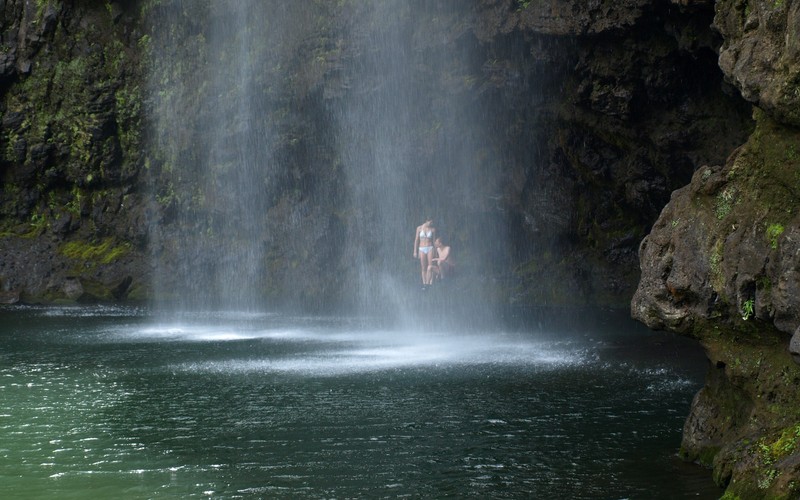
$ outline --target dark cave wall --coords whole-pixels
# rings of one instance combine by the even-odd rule
[[[721,39],[711,28],[713,5],[707,1],[687,8],[670,2],[597,2],[594,9],[585,9],[581,2],[532,2],[514,11],[514,2],[495,2],[481,18],[492,39],[521,39],[516,48],[525,54],[507,57],[507,66],[522,69],[536,91],[520,91],[510,78],[498,86],[503,105],[497,123],[508,135],[506,199],[513,226],[515,261],[513,301],[543,303],[579,302],[625,304],[639,279],[637,248],[673,191],[687,183],[697,166],[722,162],[745,139],[752,128],[750,108],[726,82],[715,62]],[[510,18],[496,12],[511,9]]]
[[[450,8],[434,14],[419,7],[396,19],[410,24],[420,53],[468,48],[474,55],[460,67],[446,70],[464,77],[447,79],[430,71],[419,75],[431,81],[431,92],[456,93],[471,101],[493,134],[491,149],[478,153],[498,159],[482,177],[495,179],[479,198],[488,200],[465,211],[456,199],[438,206],[466,260],[496,262],[474,286],[484,286],[490,277],[496,300],[520,303],[626,303],[637,283],[636,248],[672,191],[686,183],[699,165],[720,163],[751,129],[748,106],[723,81],[714,59],[721,40],[709,27],[713,11],[708,1],[688,8],[667,2],[611,2],[584,9],[581,3],[484,1],[455,15]],[[183,44],[175,44],[175,52],[198,50],[202,39],[198,3],[187,9],[180,2],[101,3],[77,2],[6,3],[6,39],[27,40],[9,52],[3,95],[3,243],[7,256],[0,269],[0,287],[31,300],[152,296],[150,256],[155,254],[177,269],[184,261],[202,262],[204,256],[187,254],[171,243],[181,231],[213,231],[224,219],[225,205],[189,207],[192,189],[166,182],[163,171],[182,161],[189,169],[202,150],[203,125],[217,109],[211,103],[184,124],[183,143],[147,149],[148,106],[157,105],[146,95],[145,67],[169,78],[203,78],[189,65],[159,69],[157,60],[147,67],[147,54],[163,31],[148,34],[144,19],[184,20]],[[267,118],[276,129],[273,159],[287,167],[265,179],[264,205],[254,208],[268,213],[264,234],[281,234],[287,221],[300,219],[308,230],[295,242],[267,241],[270,281],[261,285],[268,296],[318,303],[349,287],[348,257],[337,250],[372,213],[369,208],[343,207],[350,187],[334,147],[336,139],[324,126],[347,92],[369,92],[349,77],[347,69],[370,45],[336,43],[346,33],[369,33],[374,27],[353,25],[359,4],[336,6],[312,3],[293,6],[302,22],[295,36],[275,41],[270,49],[289,53],[283,73],[263,76],[284,82],[268,88],[277,111]],[[459,149],[447,128],[434,135],[422,128],[409,134],[417,145],[410,178],[422,177],[435,165],[440,179],[483,175],[466,171],[442,151]],[[481,229],[500,226],[510,242],[507,255],[482,246]],[[293,264],[304,247],[317,249],[300,266]],[[441,198],[433,186],[419,193],[420,200]],[[414,13],[443,16],[435,22],[419,22]],[[420,107],[441,114],[440,103],[432,101]],[[151,227],[166,228],[155,241]],[[175,219],[179,213],[193,213],[189,221]],[[178,157],[166,158],[164,151],[177,151]],[[213,270],[214,261],[199,265]]]

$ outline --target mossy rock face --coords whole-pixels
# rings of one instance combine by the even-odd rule
[[[694,320],[717,317],[735,322],[739,318],[760,320],[790,335],[800,323],[800,304],[796,299],[800,290],[800,279],[794,271],[796,248],[800,233],[800,156],[792,152],[800,150],[800,133],[777,124],[758,109],[754,114],[758,125],[748,142],[733,155],[725,166],[709,166],[698,169],[690,185],[676,192],[641,247],[642,278],[632,304],[633,315],[653,328],[667,328],[686,333],[692,332]]]
[[[213,53],[207,19],[225,22],[235,11],[217,2],[198,0],[189,8],[179,1],[73,2],[7,0],[3,29],[31,42],[0,53],[0,89],[3,126],[0,130],[0,161],[3,165],[0,217],[9,227],[26,226],[29,238],[91,242],[95,234],[132,245],[132,255],[147,255],[148,228],[162,228],[158,239],[167,269],[178,270],[184,257],[204,263],[196,244],[173,244],[197,235],[222,249],[232,200],[207,187],[225,181],[240,154],[234,146],[254,121],[275,132],[257,148],[273,152],[270,162],[283,165],[252,184],[264,188],[254,212],[269,214],[269,221],[252,228],[266,248],[259,270],[278,270],[252,287],[270,297],[297,297],[300,301],[337,300],[352,270],[352,250],[342,247],[380,211],[381,197],[347,206],[350,194],[364,187],[348,166],[348,157],[369,152],[342,153],[337,134],[325,129],[348,99],[369,102],[387,75],[358,76],[377,39],[396,29],[409,34],[422,88],[411,105],[423,119],[403,129],[411,148],[409,180],[422,179],[434,171],[440,179],[475,179],[476,193],[467,201],[459,190],[442,189],[438,182],[419,182],[409,195],[409,207],[435,203],[461,253],[474,263],[490,262],[480,278],[497,284],[491,295],[499,301],[622,304],[637,283],[636,247],[673,189],[687,182],[692,170],[704,161],[719,161],[746,135],[750,117],[741,115],[741,100],[721,92],[708,4],[677,9],[640,0],[606,3],[589,13],[577,3],[477,1],[457,10],[442,3],[288,2],[280,12],[292,14],[281,27],[266,1],[253,8],[265,14],[250,17],[263,35],[248,48],[257,72],[251,86],[260,92],[256,119],[240,120],[228,112],[242,86],[208,84],[212,75],[233,71],[229,50]],[[144,117],[153,118],[155,109],[184,109],[178,135],[157,135],[149,146],[144,141]],[[304,241],[270,239],[301,213]],[[485,237],[487,222],[508,232],[509,245],[499,250],[494,237]],[[229,119],[218,142],[208,141],[208,125],[221,115]],[[492,141],[476,146],[478,134],[459,125],[484,122]],[[371,271],[400,267],[383,255],[365,263]],[[369,255],[385,254],[380,243],[395,237],[382,235],[365,245]],[[178,63],[147,57],[160,47],[173,51]],[[296,247],[317,249],[298,267]],[[445,53],[466,54],[470,57],[431,64]],[[193,180],[207,158],[206,184]],[[184,92],[175,82],[196,81],[196,91]],[[533,260],[558,266],[529,272]],[[414,226],[417,214],[407,213],[402,225]],[[148,22],[170,24],[148,32]],[[343,221],[328,220],[336,213],[349,213]],[[366,17],[371,9],[392,15]],[[142,70],[149,62],[150,81]],[[458,103],[438,96],[458,96]],[[213,267],[222,259],[206,258]]]
[[[688,183],[695,169],[705,164],[722,163],[732,150],[744,142],[752,129],[751,109],[742,100],[720,92],[722,76],[710,47],[721,42],[707,27],[714,13],[697,6],[687,9],[663,9],[645,1],[605,2],[598,13],[589,16],[572,2],[530,2],[516,14],[521,30],[530,29],[533,37],[546,33],[572,34],[575,41],[568,50],[543,37],[537,43],[553,52],[543,54],[569,63],[570,69],[559,73],[556,84],[566,98],[558,101],[529,91],[527,99],[536,103],[539,122],[507,129],[508,136],[518,133],[518,143],[532,142],[530,155],[507,167],[514,174],[506,195],[514,218],[511,239],[514,253],[522,256],[512,280],[519,285],[512,296],[521,301],[581,303],[628,303],[639,279],[637,248],[673,191]],[[689,80],[700,82],[691,86],[684,85]],[[581,12],[570,17],[565,11]]]
[[[23,33],[38,32],[35,44],[16,47],[9,52],[18,58],[31,57],[32,63],[28,71],[18,73],[3,93],[4,125],[0,139],[2,160],[8,164],[5,181],[14,181],[23,192],[36,186],[41,191],[56,185],[92,186],[99,183],[114,184],[131,181],[138,174],[141,148],[140,131],[140,60],[134,39],[135,32],[118,25],[105,6],[88,4],[66,5],[61,2],[44,2],[42,12],[32,11],[33,2],[24,2],[20,9],[17,29]],[[52,25],[42,19],[49,15],[55,16]],[[24,209],[35,208],[23,202]],[[33,49],[45,45],[48,50]]]
[[[725,39],[720,51],[719,63],[729,80],[737,86],[744,97],[767,111],[779,122],[800,128],[800,56],[800,42],[795,31],[800,23],[800,8],[790,0],[752,0],[745,2],[738,0],[721,0],[716,3],[716,16],[713,23]]]
[[[800,369],[788,351],[789,338],[800,323],[800,277],[796,274],[797,256],[800,249],[800,154],[800,132],[779,124],[759,109],[753,114],[758,126],[749,139],[723,166],[700,167],[689,186],[677,191],[642,244],[640,255],[642,278],[632,303],[632,315],[652,327],[678,331],[701,340],[711,362],[706,384],[695,400],[684,433],[684,457],[713,465],[716,480],[741,498],[795,498],[800,482],[797,465],[800,455],[791,431],[800,421]]]
[[[752,444],[774,443],[773,453],[763,460],[770,463],[777,462],[799,452],[795,437],[785,429],[794,429],[800,422],[800,395],[793,389],[800,381],[800,366],[794,363],[782,342],[774,341],[775,335],[754,336],[752,332],[733,332],[711,329],[700,339],[709,357],[710,364],[705,386],[696,397],[684,431],[683,450],[686,458],[714,466],[720,482],[725,484],[737,475],[740,481],[748,475],[747,468],[740,460],[746,455],[750,456]]]
[[[98,302],[113,302],[125,300],[141,301],[152,296],[151,274],[146,253],[129,242],[111,237],[84,240],[74,237],[68,242],[59,242],[49,234],[45,233],[35,237],[12,235],[0,238],[0,244],[4,257],[0,264],[0,273],[3,289],[17,292],[22,303]]]
[[[113,300],[115,288],[133,268],[145,274],[146,206],[139,191],[143,162],[142,98],[143,80],[139,43],[138,2],[62,2],[53,0],[32,2],[13,0],[4,2],[3,32],[19,35],[5,37],[0,57],[0,173],[0,254],[5,255],[0,266],[0,277],[5,288],[19,293],[23,301],[46,302],[77,299],[83,295]],[[93,292],[78,292],[78,287]]]

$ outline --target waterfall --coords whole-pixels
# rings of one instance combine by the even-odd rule
[[[168,1],[154,7],[150,17],[153,28],[151,47],[150,92],[152,99],[152,134],[158,171],[152,175],[156,178],[155,196],[164,216],[153,232],[158,257],[156,277],[160,299],[175,302],[184,308],[260,308],[260,290],[268,278],[265,263],[266,214],[271,179],[281,167],[273,156],[275,133],[270,117],[276,112],[276,104],[265,90],[271,83],[259,64],[267,59],[280,66],[280,54],[271,54],[272,42],[281,37],[281,22],[274,9],[257,0],[239,0],[228,2]]]
[[[487,105],[478,99],[482,60],[476,56],[470,5],[450,1],[364,2],[166,0],[149,6],[152,34],[149,43],[150,146],[149,169],[157,211],[151,234],[159,297],[185,308],[262,309],[288,302],[302,310],[316,300],[355,304],[363,311],[390,311],[409,318],[419,301],[420,264],[412,258],[414,230],[429,213],[452,248],[464,278],[462,286],[447,293],[469,290],[472,304],[487,304],[486,276],[503,254],[503,223],[496,205],[499,170],[488,127]]]
[[[487,262],[504,255],[504,225],[492,217],[499,173],[484,110],[476,98],[481,67],[474,51],[475,41],[470,32],[471,6],[458,2],[365,2],[351,12],[356,16],[345,36],[351,56],[343,72],[351,90],[336,103],[337,146],[350,188],[349,201],[356,216],[348,247],[357,271],[361,304],[366,310],[391,309],[414,325],[420,304],[429,302],[421,289],[420,264],[412,257],[415,228],[431,216],[439,233],[451,247],[462,276],[460,286],[435,293],[453,295],[479,308],[486,304],[488,289],[470,279],[488,272]],[[457,293],[470,285],[470,294]],[[437,315],[446,315],[448,310],[437,310]]]

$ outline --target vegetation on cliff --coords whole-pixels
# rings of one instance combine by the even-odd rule
[[[675,243],[676,255],[682,246],[709,260],[705,270],[692,260],[675,260],[671,266],[687,278],[680,281],[699,292],[705,279],[711,293],[697,293],[684,304],[690,311],[684,317],[659,298],[651,301],[660,317],[685,318],[678,330],[689,327],[707,348],[711,365],[706,387],[697,396],[684,435],[684,451],[713,465],[716,480],[727,487],[725,498],[795,498],[800,491],[800,438],[796,430],[800,420],[799,369],[789,350],[789,335],[797,335],[800,319],[798,304],[797,245],[800,222],[800,163],[799,96],[797,84],[800,46],[792,32],[800,14],[800,3],[788,1],[717,2],[715,23],[725,38],[720,57],[720,66],[747,98],[758,105],[754,115],[758,125],[746,144],[732,155],[723,168],[702,170],[696,175],[689,192],[674,196],[673,202],[681,206],[688,197],[692,205],[677,210],[692,215],[692,225],[702,228],[708,237]],[[650,281],[659,266],[650,267],[650,249],[642,257],[644,290],[658,296]],[[639,291],[634,301],[634,316],[647,301]],[[643,319],[650,322],[655,316],[645,312]]]
[[[737,100],[719,92],[720,76],[713,63],[714,41],[707,28],[708,10],[652,10],[639,2],[620,4],[602,18],[569,18],[533,2],[523,9],[513,2],[484,1],[458,13],[412,5],[383,20],[413,39],[418,78],[431,88],[414,112],[419,124],[405,131],[411,150],[409,182],[435,169],[437,179],[496,179],[478,184],[468,203],[433,183],[420,185],[415,206],[435,205],[465,262],[496,262],[482,282],[496,283],[496,299],[542,303],[625,303],[637,281],[635,248],[672,190],[685,183],[698,163],[720,161],[746,134],[749,120]],[[210,84],[212,75],[232,70],[229,58],[209,52],[211,32],[198,23],[212,18],[222,25],[232,13],[211,2],[197,2],[189,10],[182,2],[156,1],[127,5],[43,2],[37,14],[16,3],[16,29],[37,25],[40,16],[50,28],[40,36],[31,72],[15,72],[7,79],[2,147],[5,151],[3,234],[69,241],[109,237],[132,244],[129,258],[114,263],[118,281],[132,275],[142,288],[151,281],[146,246],[179,269],[178,261],[203,259],[181,234],[204,234],[223,243],[226,219],[236,200],[220,199],[245,123],[228,123],[226,137],[211,139],[206,125],[243,98],[241,85],[219,90]],[[366,151],[349,151],[346,159],[327,127],[355,94],[367,103],[379,83],[353,74],[375,48],[363,42],[389,28],[352,22],[370,17],[365,4],[298,4],[272,12],[268,3],[259,7],[275,33],[253,43],[248,53],[257,71],[252,82],[262,95],[250,107],[259,114],[261,147],[281,169],[265,170],[259,204],[250,210],[268,214],[257,234],[279,234],[287,219],[303,214],[303,242],[264,241],[264,293],[320,302],[336,295],[332,290],[354,286],[344,281],[349,254],[340,249],[379,207],[352,205],[348,193],[358,192],[359,179],[347,171],[354,155],[368,156]],[[20,272],[32,262],[20,256],[19,264],[0,274],[3,289],[25,289],[30,298],[49,287],[56,294],[59,280]],[[475,121],[485,115],[494,145],[475,147],[475,137],[463,136],[461,124]],[[483,235],[486,227],[507,227],[511,246],[500,256]],[[432,67],[423,63],[445,53],[463,53],[468,46],[471,56]],[[470,105],[453,118],[453,107],[435,95],[453,95]],[[155,135],[145,149],[144,132],[162,126],[181,132]],[[177,124],[155,123],[156,111],[171,113]],[[191,80],[197,92],[188,96],[177,83]],[[318,248],[298,266],[292,262],[307,248]],[[375,257],[383,254],[373,242],[366,242],[366,254]],[[204,267],[213,273],[220,260],[212,257]],[[150,33],[140,27],[145,20],[159,28]],[[416,22],[413,13],[427,12],[426,22]],[[631,47],[620,59],[614,47]],[[143,79],[143,63],[148,61],[148,82]],[[53,260],[52,268],[71,267]],[[201,170],[206,181],[194,181]],[[153,240],[153,227],[163,229]]]
[[[800,491],[800,438],[795,434],[800,417],[800,369],[789,352],[789,338],[800,324],[800,310],[798,306],[797,245],[800,223],[800,154],[800,131],[775,120],[757,107],[753,115],[757,125],[747,142],[733,153],[724,165],[700,167],[689,186],[675,192],[640,249],[642,278],[632,303],[633,315],[653,328],[674,330],[697,338],[705,348],[710,362],[706,385],[695,398],[684,431],[682,450],[685,458],[713,466],[716,481],[727,488],[726,498],[794,498]]]
[[[112,297],[111,292],[142,268],[141,259],[146,253],[142,198],[136,189],[142,166],[141,77],[136,25],[115,3],[98,4],[51,1],[27,2],[4,2],[4,70],[0,85],[2,124],[0,131],[0,163],[2,170],[0,197],[0,240],[5,257],[0,265],[0,285],[4,291],[15,290],[26,300],[34,301],[92,297],[90,292],[75,294],[74,282],[83,282],[101,297]],[[91,253],[82,269],[69,264],[70,252],[52,252],[53,247],[73,248],[98,238],[115,239],[131,251],[131,259],[115,259],[114,265]]]

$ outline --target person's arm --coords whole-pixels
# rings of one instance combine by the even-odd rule
[[[418,248],[419,244],[419,229],[418,227],[416,231],[415,229],[415,235],[413,253],[413,257],[417,257]]]

